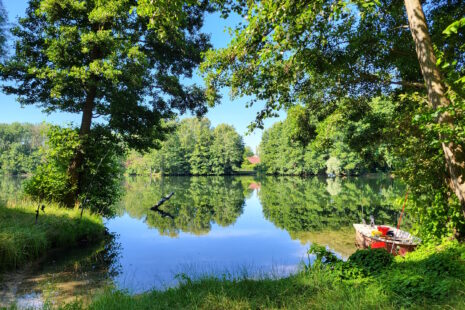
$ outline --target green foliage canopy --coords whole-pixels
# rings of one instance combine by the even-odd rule
[[[358,174],[369,172],[385,171],[394,168],[392,155],[388,152],[387,129],[397,116],[397,104],[388,98],[384,97],[377,97],[370,101],[364,100],[358,101],[356,105],[352,101],[342,99],[337,102],[337,107],[320,120],[312,116],[310,108],[298,105],[289,109],[287,117],[283,122],[275,124],[264,132],[260,146],[261,167],[268,174],[284,174],[303,175],[329,173],[337,175]]]
[[[250,128],[262,127],[264,118],[274,115],[276,110],[301,105],[309,109],[309,114],[322,126],[320,132],[324,134],[312,142],[313,146],[330,144],[335,148],[330,171],[344,170],[345,160],[353,170],[365,162],[384,162],[397,168],[396,172],[406,180],[412,192],[413,211],[423,219],[424,229],[431,236],[463,232],[465,216],[463,155],[464,135],[464,97],[465,29],[463,19],[465,8],[462,1],[407,1],[418,10],[425,11],[427,27],[421,35],[430,35],[438,61],[427,68],[422,62],[423,71],[429,72],[439,66],[440,84],[447,86],[442,97],[447,104],[439,108],[430,102],[431,83],[425,85],[416,50],[418,44],[411,36],[420,29],[410,31],[404,1],[321,1],[295,1],[282,2],[270,1],[219,1],[224,11],[233,10],[239,12],[246,19],[233,30],[233,39],[226,48],[208,52],[202,67],[208,87],[209,100],[213,101],[219,89],[230,86],[233,96],[250,96],[252,104],[261,99],[266,104]],[[377,97],[389,97],[395,108],[392,121],[382,128],[382,140],[373,139],[378,131],[371,128],[377,121],[357,123],[357,119],[347,117],[364,111],[368,102]],[[328,159],[312,148],[308,155],[309,161],[320,162]],[[286,137],[283,142],[276,142],[277,146],[289,144],[288,135],[274,135]],[[327,131],[337,141],[325,139]],[[283,167],[283,171],[300,170],[293,167]],[[340,131],[341,122],[351,125]],[[316,170],[324,169],[324,165],[316,165]],[[444,114],[449,121],[442,122]]]
[[[200,53],[209,48],[208,36],[200,33],[204,13],[208,8],[206,3],[190,1],[118,1],[114,0],[96,1],[31,0],[27,9],[26,15],[12,31],[16,38],[15,54],[0,66],[1,79],[16,83],[3,85],[3,92],[16,95],[21,105],[38,105],[46,112],[61,111],[86,114],[81,125],[81,131],[88,132],[92,116],[101,116],[112,130],[116,132],[132,147],[143,149],[154,145],[155,137],[161,138],[164,131],[161,120],[173,116],[174,111],[184,112],[190,110],[197,114],[205,113],[204,92],[199,86],[183,86],[181,78],[189,78],[201,59]]]
[[[1,54],[0,58],[4,55],[6,54],[7,30],[6,32],[7,17],[7,14],[4,8],[3,3],[4,2],[0,1],[0,56]]]
[[[406,24],[402,1],[384,1],[376,6],[366,6],[366,1],[315,1],[310,5],[302,1],[291,1],[283,3],[273,1],[247,2],[244,14],[246,21],[238,26],[233,33],[233,38],[228,47],[207,53],[206,60],[202,65],[211,94],[225,86],[231,87],[233,96],[252,96],[252,104],[257,100],[265,101],[265,107],[257,116],[256,123],[251,125],[261,127],[263,119],[273,114],[276,109],[287,108],[299,103],[311,105],[314,116],[331,108],[333,102],[345,96],[357,98],[390,92],[400,84],[414,88],[420,87],[421,75],[417,63],[414,47],[410,35],[402,25]]]

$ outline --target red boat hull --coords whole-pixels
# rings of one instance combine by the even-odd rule
[[[357,248],[361,249],[374,248],[384,248],[390,253],[394,255],[399,255],[403,256],[407,253],[415,250],[417,246],[416,244],[404,244],[397,242],[395,242],[388,240],[379,241],[364,235],[356,230],[356,244]],[[380,244],[384,242],[384,245]]]

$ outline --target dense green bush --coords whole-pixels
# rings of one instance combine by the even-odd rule
[[[462,279],[465,275],[465,246],[457,242],[445,241],[442,245],[438,246],[430,243],[419,247],[415,252],[409,253],[405,257],[399,256],[394,257],[383,249],[371,249],[359,250],[350,256],[347,261],[340,260],[324,247],[313,244],[308,253],[316,255],[316,260],[312,268],[323,268],[341,280],[347,281],[347,283],[366,281],[379,285],[387,296],[391,296],[395,305],[411,305],[429,300],[436,302],[455,295],[465,287]]]
[[[465,218],[463,214],[463,209],[454,193],[449,186],[449,179],[440,139],[438,137],[442,129],[433,123],[435,118],[431,114],[431,110],[424,102],[424,98],[416,94],[408,96],[403,96],[402,109],[397,121],[401,125],[390,127],[390,132],[393,155],[402,160],[397,163],[394,174],[402,179],[408,186],[410,192],[406,210],[415,217],[416,221],[413,232],[425,240],[438,240],[445,236],[453,236],[460,237],[465,235]],[[454,137],[448,139],[458,139],[457,143],[464,145],[463,135],[457,133]],[[415,107],[418,101],[424,103],[419,107]],[[461,102],[465,108],[465,101]],[[461,126],[462,133],[465,127]]]
[[[385,268],[389,267],[393,261],[393,256],[384,249],[363,249],[357,251],[349,257],[347,263],[358,268],[362,269],[365,273],[367,275],[379,272]]]
[[[121,195],[121,179],[123,172],[121,161],[124,150],[116,138],[107,128],[100,126],[95,127],[85,141],[81,141],[77,129],[71,128],[63,128],[56,126],[51,126],[47,136],[46,146],[41,149],[44,159],[30,179],[26,181],[25,188],[26,193],[32,197],[41,200],[64,203],[68,195],[75,192],[75,187],[70,180],[68,169],[69,165],[81,143],[86,143],[84,158],[82,191],[79,198],[82,205],[94,212],[107,216],[113,215],[112,207]]]
[[[452,242],[441,246],[427,245],[412,253],[409,253],[405,258],[396,258],[395,263],[395,268],[387,269],[379,280],[384,283],[386,289],[399,298],[407,302],[412,303],[421,298],[426,298],[432,300],[440,300],[448,297],[463,289],[463,277],[465,274],[465,248],[463,244]]]
[[[56,126],[51,126],[47,134],[48,139],[41,150],[43,161],[37,168],[32,177],[25,182],[25,192],[29,195],[40,200],[63,202],[66,196],[76,189],[71,185],[67,171],[68,166],[72,159],[76,149],[80,145],[78,131],[71,128],[63,128]]]
[[[347,261],[342,261],[334,254],[323,246],[313,243],[308,252],[308,253],[316,256],[313,268],[324,266],[329,266],[332,273],[342,279],[346,280],[359,279],[375,274],[380,274],[385,269],[391,266],[394,257],[384,249],[368,249],[358,250],[349,257]]]

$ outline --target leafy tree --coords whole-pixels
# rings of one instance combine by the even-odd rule
[[[309,108],[312,116],[321,121],[338,109],[341,97],[352,103],[356,112],[358,102],[373,97],[390,96],[395,103],[406,98],[398,110],[397,118],[386,129],[396,129],[390,132],[394,141],[385,141],[384,145],[389,145],[398,149],[394,152],[409,157],[395,159],[399,164],[410,162],[409,167],[414,166],[423,171],[414,175],[426,177],[408,184],[419,194],[423,186],[433,189],[428,201],[422,200],[429,207],[441,209],[448,204],[446,215],[451,215],[460,210],[448,197],[453,194],[461,206],[462,218],[465,214],[465,159],[463,149],[465,142],[463,131],[465,85],[463,64],[465,59],[463,41],[465,30],[463,19],[465,7],[461,1],[423,1],[416,0],[396,1],[325,1],[301,1],[278,2],[272,1],[249,2],[237,1],[218,1],[223,12],[228,13],[228,9],[236,10],[247,20],[238,26],[228,47],[207,53],[207,59],[201,68],[205,72],[210,100],[214,101],[218,89],[225,86],[231,87],[233,96],[252,96],[252,103],[258,100],[265,100],[265,107],[258,115],[253,127],[261,127],[264,118],[273,115],[275,110],[300,104]],[[403,152],[413,146],[407,144],[416,141],[416,147],[424,137],[429,139],[421,143],[435,145],[431,153]],[[441,178],[440,184],[426,171],[434,166],[434,175]],[[411,138],[400,142],[393,132],[402,132],[402,136]],[[407,117],[417,115],[422,122],[414,122]],[[433,222],[444,227],[447,219]],[[442,159],[435,156],[437,150],[442,152]],[[310,158],[316,158],[319,152],[312,152]],[[416,149],[425,151],[429,147],[422,146]],[[430,164],[434,157],[435,165]]]
[[[439,133],[439,138],[441,141],[441,146],[445,155],[446,166],[448,170],[448,179],[450,188],[454,191],[462,206],[463,215],[465,216],[465,152],[463,140],[455,137],[456,130],[455,109],[450,97],[446,96],[447,89],[445,82],[437,65],[437,58],[433,49],[433,44],[429,33],[425,15],[420,0],[407,0],[405,3],[409,24],[422,74],[426,85],[429,107],[438,112],[437,124],[443,128]],[[459,126],[458,131],[464,131]],[[465,100],[463,96],[461,101]]]
[[[195,175],[203,175],[212,173],[211,166],[211,155],[210,151],[213,139],[210,127],[210,121],[206,122],[201,122],[199,126],[195,128],[195,136],[196,136],[194,148],[190,156],[189,161],[191,169],[191,173]]]
[[[165,175],[187,175],[191,174],[200,175],[209,175],[232,174],[234,169],[239,168],[242,162],[244,149],[242,138],[233,127],[222,123],[212,130],[210,121],[205,118],[187,118],[173,124],[169,124],[176,128],[161,145],[159,150],[154,149],[144,155],[132,152],[127,160],[128,173],[145,174],[154,172],[158,172]]]
[[[288,110],[287,117],[287,125],[289,133],[289,137],[294,141],[299,143],[304,146],[308,145],[316,136],[316,127],[315,125],[316,121],[309,112],[311,111],[300,105],[297,105]]]
[[[241,169],[244,170],[249,171],[258,169],[258,164],[254,164],[250,162],[248,158],[253,156],[255,155],[254,152],[250,146],[245,146],[243,155],[242,162],[240,165]]]
[[[391,154],[386,151],[387,147],[386,142],[383,138],[387,135],[384,128],[388,126],[396,116],[396,105],[388,98],[377,97],[368,102],[360,100],[357,104],[357,110],[352,101],[343,99],[338,101],[335,110],[325,116],[320,116],[321,120],[309,117],[309,107],[298,106],[290,108],[286,119],[281,123],[275,125],[264,132],[260,146],[262,165],[266,173],[277,174],[319,174],[323,173],[346,174],[360,174],[366,172],[374,172],[392,169]],[[365,143],[369,138],[370,144]]]
[[[243,159],[244,145],[242,138],[235,130],[232,126],[224,124],[219,124],[213,131],[213,140],[211,149],[212,157],[211,155],[212,169],[213,173],[218,174],[231,174],[234,168],[240,167]]]
[[[209,47],[208,36],[201,33],[204,12],[208,11],[208,5],[203,1],[121,1],[115,0],[91,1],[31,0],[27,9],[26,15],[12,31],[16,38],[15,55],[1,65],[1,78],[15,83],[3,85],[3,92],[17,96],[22,105],[37,105],[47,112],[60,111],[83,114],[78,137],[84,141],[91,133],[93,117],[102,117],[109,128],[120,136],[131,148],[144,149],[155,145],[157,139],[161,139],[165,130],[162,120],[173,116],[175,110],[182,113],[189,109],[199,115],[206,111],[204,91],[197,86],[186,86],[182,84],[182,77],[189,78],[201,59],[201,54]],[[83,189],[85,171],[86,143],[81,143],[68,164],[68,172],[75,191],[71,192],[67,203],[73,202]]]
[[[172,175],[179,174],[187,174],[189,170],[188,162],[186,160],[186,155],[182,149],[179,137],[177,134],[173,134],[164,142],[161,150],[157,153],[157,157],[159,161],[160,172],[164,174]]]
[[[153,169],[157,164],[156,159],[152,157],[150,152],[142,154],[135,150],[129,150],[129,151],[125,160],[125,170],[128,175],[144,175],[142,174],[150,175],[154,172]]]
[[[245,146],[244,151],[244,158],[250,157],[254,155],[254,152],[250,146]]]
[[[51,127],[48,133],[48,139],[46,144],[46,148],[41,149],[45,156],[48,160],[38,167],[34,175],[26,184],[25,189],[26,193],[41,200],[58,201],[62,201],[70,192],[74,191],[73,184],[70,184],[69,177],[66,172],[69,162],[74,154],[74,150],[80,145],[79,136],[75,129],[68,128],[62,129],[58,127]]]

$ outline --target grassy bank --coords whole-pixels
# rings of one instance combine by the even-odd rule
[[[35,221],[37,205],[27,201],[21,201],[23,202],[7,203],[0,204],[0,271],[15,268],[25,263],[38,258],[49,250],[55,248],[66,248],[76,246],[83,243],[93,242],[103,238],[104,234],[104,227],[101,218],[95,215],[90,215],[86,211],[81,221],[80,218],[80,210],[76,209],[65,209],[53,204],[46,204],[44,211],[40,211],[40,215],[36,224]]]
[[[278,309],[392,309],[407,308],[422,309],[441,308],[465,309],[465,246],[455,243],[448,243],[438,247],[432,246],[424,247],[404,258],[397,256],[391,264],[366,273],[360,272],[360,267],[350,271],[346,270],[344,278],[333,266],[318,264],[291,277],[275,280],[271,279],[253,280],[226,280],[209,278],[193,281],[186,279],[176,288],[169,289],[163,292],[155,291],[133,296],[121,291],[110,291],[95,297],[90,305],[86,305],[85,309]],[[84,308],[79,302],[64,306],[68,309],[79,309]],[[369,267],[377,264],[373,260],[367,259],[362,263]]]

